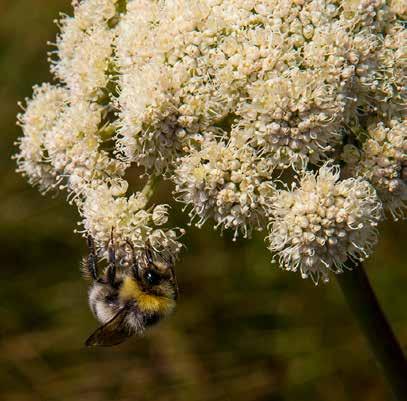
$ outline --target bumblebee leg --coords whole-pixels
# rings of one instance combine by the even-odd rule
[[[175,272],[174,267],[173,267],[175,263],[175,258],[171,256],[170,255],[170,260],[169,260],[163,256],[165,255],[159,254],[160,257],[170,269],[172,277],[172,280],[174,284],[175,292],[175,300],[178,298],[179,294],[179,289]],[[154,262],[152,252],[150,248],[146,248],[145,252],[147,260],[150,265],[154,265]]]
[[[175,290],[175,299],[177,299],[179,294],[179,290],[176,276],[174,268],[175,262],[175,258],[173,255],[169,255],[168,258],[163,255],[164,254],[158,254],[165,263],[167,265],[171,272],[172,280],[174,284]]]
[[[107,276],[108,282],[114,289],[116,286],[116,252],[113,239],[113,230],[112,228],[111,237],[108,246],[108,263],[109,263],[107,271]]]
[[[148,263],[150,264],[154,264],[153,257],[152,253],[150,248],[146,248],[145,252],[147,260]]]
[[[87,242],[89,250],[89,254],[86,261],[86,266],[93,280],[97,281],[99,280],[97,270],[97,259],[95,245],[94,241],[92,236],[88,235],[87,240]]]
[[[174,265],[170,265],[170,269],[172,274],[172,278],[174,283],[175,291],[175,300],[177,300],[179,295],[179,289],[177,280],[173,266]]]
[[[138,281],[140,280],[139,265],[136,257],[135,250],[133,243],[128,239],[126,239],[126,243],[128,244],[131,249],[132,253],[132,269],[135,277]]]

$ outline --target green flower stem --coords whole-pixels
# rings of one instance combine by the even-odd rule
[[[117,128],[114,124],[110,124],[101,129],[100,129],[98,133],[100,137],[103,141],[106,141],[110,139],[115,135]]]
[[[127,6],[127,0],[118,0],[116,4],[116,9],[117,13],[122,13],[126,12]]]
[[[344,295],[362,330],[370,346],[390,385],[397,400],[402,401],[407,401],[407,362],[404,353],[393,332],[381,308],[362,265],[348,262],[348,266],[353,268],[353,271],[337,275],[338,282]]]
[[[155,175],[150,175],[146,183],[141,192],[144,196],[146,200],[146,206],[149,201],[153,195],[155,190],[157,187],[160,181],[160,177]]]

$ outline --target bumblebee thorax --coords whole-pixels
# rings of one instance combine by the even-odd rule
[[[132,278],[127,276],[124,279],[119,291],[119,299],[124,303],[131,301],[135,301],[139,310],[146,313],[157,313],[161,315],[168,315],[175,307],[175,301],[172,299],[154,294],[143,290],[138,282]]]

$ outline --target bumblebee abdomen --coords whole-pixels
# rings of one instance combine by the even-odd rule
[[[111,319],[118,310],[117,297],[116,298],[116,303],[109,299],[113,296],[104,286],[97,284],[92,287],[89,292],[89,302],[90,308],[95,317],[101,322],[105,323]]]

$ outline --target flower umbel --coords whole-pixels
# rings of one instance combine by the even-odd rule
[[[45,145],[45,140],[46,136],[52,129],[65,108],[67,102],[69,97],[66,89],[61,87],[56,87],[49,84],[42,84],[44,85],[34,87],[34,92],[32,100],[27,100],[27,105],[23,113],[18,116],[19,123],[23,130],[24,135],[18,142],[20,152],[16,156],[19,172],[28,177],[29,182],[35,185],[38,184],[41,190],[45,191],[51,188],[55,183],[55,179],[56,173],[50,164]]]
[[[179,160],[179,166],[175,172],[176,191],[179,195],[179,200],[192,208],[189,214],[191,219],[198,218],[197,226],[201,227],[208,218],[212,217],[215,221],[216,227],[234,230],[234,239],[240,230],[245,238],[249,237],[253,228],[259,230],[263,228],[268,206],[273,188],[271,178],[273,170],[267,165],[266,161],[257,158],[253,149],[247,146],[237,147],[232,143],[227,144],[212,139],[203,144],[201,150],[193,152]]]
[[[339,181],[340,171],[338,167],[331,167],[324,165],[319,171],[318,175],[310,172],[305,173],[301,179],[298,187],[294,185],[291,191],[279,191],[273,199],[273,216],[269,227],[270,233],[268,237],[269,249],[274,252],[281,266],[286,270],[299,271],[303,278],[310,277],[317,283],[321,276],[324,281],[328,281],[328,271],[341,272],[347,259],[362,261],[370,255],[378,239],[377,226],[382,214],[382,207],[373,187],[366,180],[359,178],[351,178]]]
[[[105,184],[88,189],[81,210],[85,232],[89,233],[101,247],[108,242],[113,228],[116,246],[124,251],[127,240],[131,242],[135,248],[144,249],[146,245],[151,247],[157,252],[172,257],[176,256],[182,247],[178,240],[182,233],[177,230],[164,230],[157,227],[165,223],[167,218],[167,208],[163,205],[158,205],[151,211],[145,209],[147,200],[141,192],[133,194],[129,197],[118,195],[114,187]]]
[[[367,133],[368,136],[362,147],[360,159],[349,163],[354,169],[356,174],[367,178],[375,187],[385,207],[396,220],[404,215],[407,199],[407,121],[393,120],[389,122],[387,128],[383,122],[374,122],[368,126]]]
[[[307,1],[265,0],[73,0],[74,16],[63,16],[59,22],[60,33],[50,54],[51,70],[59,83],[38,85],[18,119],[23,131],[16,157],[19,171],[43,191],[66,188],[69,201],[78,207],[84,234],[93,236],[101,254],[105,255],[112,229],[123,257],[129,257],[128,240],[138,249],[149,247],[172,258],[178,255],[180,230],[168,228],[170,206],[150,204],[156,185],[165,179],[175,186],[173,199],[183,203],[198,227],[209,221],[221,231],[231,231],[235,240],[239,235],[248,239],[254,231],[269,227],[268,246],[284,269],[300,271],[303,277],[327,280],[329,271],[340,273],[347,259],[362,260],[372,253],[378,236],[377,225],[383,216],[382,208],[397,218],[403,217],[407,198],[406,119],[406,8],[403,2],[378,0],[313,0]],[[127,173],[133,166],[142,168],[147,183],[144,189]],[[294,175],[301,176],[299,184],[288,189]]]

